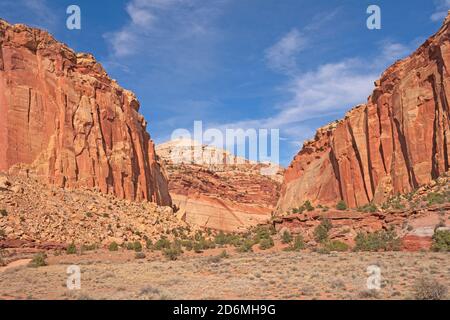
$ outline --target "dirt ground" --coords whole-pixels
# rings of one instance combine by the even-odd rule
[[[228,258],[217,258],[222,249],[216,249],[202,255],[188,254],[175,261],[167,261],[159,253],[147,252],[145,259],[136,259],[133,251],[110,252],[103,250],[88,252],[81,255],[70,255],[48,256],[48,266],[33,268],[27,266],[29,256],[25,254],[19,259],[0,269],[0,299],[188,299],[332,299],[415,299],[415,284],[423,277],[434,280],[450,289],[450,254],[425,252],[415,253],[396,252],[380,253],[340,253],[322,254],[310,252],[277,252],[235,253],[230,248]],[[377,265],[381,273],[381,289],[377,291],[367,291],[367,267]],[[81,272],[81,290],[68,290],[66,283],[68,277],[67,268],[71,265],[79,265]]]

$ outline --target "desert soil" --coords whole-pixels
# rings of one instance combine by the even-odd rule
[[[20,260],[0,270],[0,299],[188,299],[328,299],[414,299],[414,286],[420,278],[427,277],[450,289],[450,255],[446,253],[421,252],[417,253],[396,252],[378,253],[340,253],[322,254],[310,252],[278,252],[236,253],[229,249],[229,258],[216,258],[223,249],[216,249],[202,255],[188,254],[176,261],[167,261],[158,253],[146,252],[146,259],[136,259],[132,251],[109,252],[102,250],[87,252],[81,255],[70,255],[48,256],[48,266],[37,268],[26,267],[26,253]],[[376,294],[367,290],[367,268],[372,265],[380,266],[382,277],[381,288]],[[66,285],[68,265],[78,265],[81,269],[81,290],[69,290]]]

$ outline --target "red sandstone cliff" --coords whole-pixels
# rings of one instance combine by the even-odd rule
[[[306,142],[285,173],[281,197],[278,204],[278,212],[282,213],[299,206],[305,201],[310,200],[315,204],[334,205],[342,199],[351,207],[361,206],[371,201],[381,203],[390,195],[408,192],[431,181],[450,169],[450,112],[449,108],[450,90],[449,70],[450,66],[450,18],[448,17],[441,29],[409,57],[396,63],[385,71],[380,80],[376,81],[376,88],[366,104],[358,106],[349,112],[343,119],[318,130],[314,140]]]
[[[166,179],[156,159],[153,142],[146,130],[146,120],[138,113],[139,103],[132,92],[122,89],[115,81],[110,79],[100,64],[90,54],[78,54],[63,44],[58,42],[46,32],[21,25],[11,25],[0,19],[0,171],[5,171],[17,164],[25,164],[42,179],[48,183],[71,188],[83,187],[96,188],[105,193],[132,200],[149,200],[162,205],[171,205]]]

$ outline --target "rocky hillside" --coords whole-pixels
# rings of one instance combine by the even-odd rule
[[[76,53],[65,45],[57,41],[47,32],[22,25],[11,25],[0,19],[0,115],[0,171],[6,171],[19,164],[27,165],[14,168],[12,172],[23,171],[36,176],[43,181],[60,187],[77,188],[81,187],[98,188],[101,192],[132,200],[149,200],[162,205],[171,205],[171,200],[168,191],[166,179],[155,157],[154,145],[146,129],[146,121],[139,113],[139,103],[133,93],[122,88],[110,78],[99,63],[89,54]]]
[[[375,82],[375,88],[367,103],[356,107],[346,114],[345,118],[318,130],[313,140],[306,142],[286,171],[278,207],[278,213],[286,212],[308,200],[315,204],[334,206],[342,199],[349,207],[360,207],[370,202],[381,203],[391,196],[397,194],[405,194],[436,179],[450,168],[450,79],[448,71],[450,66],[450,18],[447,18],[441,29],[408,58],[397,62],[385,71],[379,80]]]
[[[115,241],[118,245],[128,242],[140,241],[143,245],[149,239],[157,240],[162,236],[170,238],[177,232],[191,233],[191,228],[176,218],[171,207],[162,207],[150,202],[139,202],[119,199],[113,195],[106,195],[100,192],[83,188],[72,190],[60,188],[52,185],[45,185],[33,179],[16,176],[11,176],[0,174],[0,247],[36,247],[44,249],[52,249],[63,248],[72,243],[79,245],[106,247]]]
[[[277,166],[274,175],[263,175],[268,166],[235,157],[226,151],[209,146],[202,145],[190,140],[175,140],[157,146],[156,151],[163,161],[168,172],[169,180],[169,188],[174,204],[179,208],[178,215],[185,221],[191,224],[213,229],[227,231],[241,231],[270,219],[271,214],[275,207],[279,194],[282,176],[282,169]]]

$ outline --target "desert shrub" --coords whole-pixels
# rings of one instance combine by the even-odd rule
[[[229,258],[229,255],[226,250],[223,250],[219,256],[224,259]]]
[[[134,250],[134,246],[133,242],[125,242],[122,246],[128,250],[130,251]]]
[[[378,209],[376,205],[372,203],[370,203],[358,208],[358,211],[368,213],[373,213],[377,211]]]
[[[330,254],[331,252],[329,248],[321,246],[322,247],[315,248],[314,251],[320,254]]]
[[[321,223],[315,228],[314,233],[314,237],[317,242],[321,243],[327,240],[329,231],[332,229],[332,225],[330,221],[331,220],[324,218],[326,219],[322,219]]]
[[[335,241],[329,241],[324,244],[324,248],[328,249],[330,251],[334,251],[343,252],[348,251],[349,247],[347,244],[337,240]]]
[[[293,238],[291,234],[288,230],[284,230],[283,234],[282,235],[282,242],[283,244],[287,244],[292,242]]]
[[[255,243],[260,243],[261,240],[271,238],[271,230],[266,226],[260,226],[255,229],[255,234],[254,239]]]
[[[288,251],[299,251],[304,249],[305,247],[305,245],[303,237],[300,235],[299,235],[295,237],[292,244],[287,248],[285,249]]]
[[[139,241],[135,241],[133,244],[133,250],[136,252],[141,252],[142,250],[142,245]]]
[[[217,245],[224,245],[229,243],[229,238],[225,233],[221,231],[216,235],[214,240]]]
[[[193,249],[195,253],[202,253],[204,249],[201,243],[199,242],[195,242],[193,245]]]
[[[424,278],[420,278],[415,284],[414,288],[415,296],[416,300],[441,300],[446,299],[447,292],[447,288],[443,285],[435,280]]]
[[[272,248],[274,246],[274,242],[272,238],[270,236],[269,238],[261,239],[261,241],[259,243],[259,248],[262,250],[266,250]]]
[[[146,249],[151,250],[153,249],[153,241],[151,239],[147,239],[146,242]]]
[[[163,237],[162,237],[155,243],[154,248],[156,250],[161,250],[170,248],[170,242],[167,238]]]
[[[119,246],[118,245],[116,242],[112,242],[112,244],[111,242],[108,249],[110,250],[108,251],[118,251]]]
[[[186,250],[191,251],[193,250],[194,246],[194,244],[192,240],[183,240],[181,243],[181,244]]]
[[[6,234],[6,232],[2,229],[0,227],[0,239],[1,239],[5,238]]]
[[[146,257],[145,253],[141,252],[136,252],[135,255],[135,259],[145,259]]]
[[[94,215],[90,212],[87,212],[85,213],[86,217],[90,218]]]
[[[28,265],[30,267],[36,268],[39,267],[46,266],[47,264],[46,260],[47,256],[45,253],[37,253],[33,258]]]
[[[373,233],[363,234],[365,233],[360,233],[356,236],[355,241],[355,251],[370,251],[374,252],[382,250],[385,251],[396,251],[400,250],[401,245],[401,241],[396,235],[395,231],[391,230],[386,231],[382,230]]]
[[[72,243],[67,247],[66,252],[68,254],[75,254],[77,253],[77,249],[74,243]]]
[[[342,200],[338,202],[336,206],[337,211],[338,210],[342,210],[341,211],[347,210],[347,205],[345,201]]]
[[[305,202],[303,206],[307,211],[312,211],[316,208],[314,208],[309,200],[305,201]]]
[[[433,240],[432,249],[434,251],[446,252],[450,252],[450,231],[446,230],[439,230],[438,232],[437,230],[433,236]]]
[[[240,245],[237,249],[238,252],[252,252],[253,250],[252,248],[255,243],[250,239],[245,239]]]
[[[169,248],[164,248],[163,251],[164,256],[169,260],[173,260],[172,261],[179,259],[178,258],[183,252],[180,246],[175,243],[172,243]]]
[[[0,209],[0,216],[5,217],[8,215],[7,211],[5,210],[7,209]]]
[[[438,204],[443,204],[447,201],[446,197],[443,193],[431,192],[433,193],[429,193],[426,197],[429,205]]]

